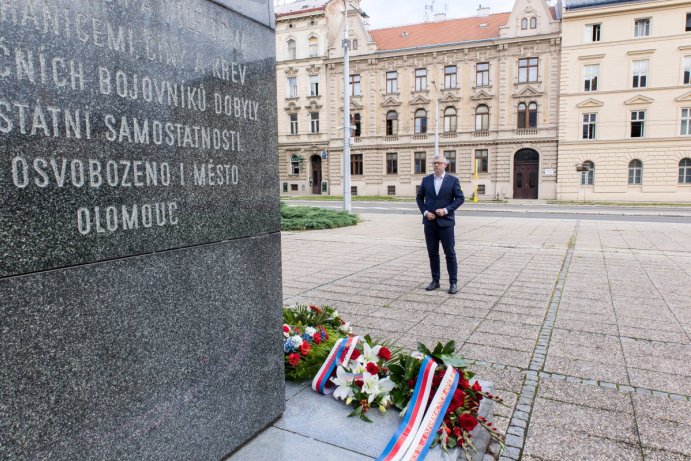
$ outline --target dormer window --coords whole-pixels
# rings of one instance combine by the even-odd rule
[[[353,39],[352,42],[352,49],[357,51],[359,44],[357,39]]]
[[[527,18],[523,18],[521,21],[521,30],[527,30],[528,28],[528,20]]]
[[[537,25],[537,19],[536,17],[532,17],[531,19],[530,17],[530,29],[536,29]]]

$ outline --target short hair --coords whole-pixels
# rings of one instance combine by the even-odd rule
[[[432,161],[439,160],[443,161],[443,163],[447,164],[449,163],[445,156],[442,154],[435,154],[433,157]]]

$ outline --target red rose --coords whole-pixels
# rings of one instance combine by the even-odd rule
[[[351,355],[351,360],[356,360],[361,354],[359,350],[358,349],[354,349]]]
[[[302,345],[300,347],[300,351],[303,356],[305,356],[309,354],[310,350],[310,345],[307,341],[303,341]]]
[[[364,384],[364,381],[360,379],[355,379],[353,382],[357,387],[362,388]]]
[[[391,353],[389,349],[385,347],[383,347],[379,350],[378,355],[378,356],[385,360],[390,360],[391,358]]]
[[[314,305],[310,305],[309,308],[314,312],[318,313],[322,313],[322,310],[316,306]]]
[[[457,389],[454,393],[452,400],[453,403],[461,406],[464,404],[465,400],[465,394],[463,390]]]
[[[456,426],[452,428],[452,431],[454,436],[458,438],[461,437],[462,432],[460,427]]]
[[[379,367],[373,362],[369,362],[366,366],[366,371],[371,374],[374,375],[378,374],[379,370]]]
[[[481,392],[482,390],[482,388],[478,381],[477,381],[473,384],[472,389],[473,391],[477,392]]]
[[[469,381],[463,377],[460,381],[460,387],[463,389],[469,389],[470,387]]]
[[[409,388],[413,390],[416,384],[416,380],[414,379],[409,379],[407,383]]]
[[[296,353],[291,353],[290,355],[289,353],[288,359],[289,363],[294,367],[298,365],[300,361],[300,355]]]
[[[283,325],[282,329],[284,333],[290,333],[290,329],[287,325]]]
[[[458,422],[459,424],[465,431],[470,432],[476,427],[478,423],[476,419],[471,414],[465,413],[459,417]]]
[[[319,333],[315,333],[313,339],[313,340],[316,345],[319,345],[322,341],[321,335]]]
[[[438,375],[434,375],[433,378],[432,383],[432,387],[434,388],[438,388],[441,382],[442,377]]]

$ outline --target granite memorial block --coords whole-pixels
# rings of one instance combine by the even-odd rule
[[[273,339],[281,324],[280,228],[276,120],[274,24],[271,0],[0,0],[0,375],[0,459],[218,459],[227,455],[281,415],[284,407],[283,357],[279,338]]]

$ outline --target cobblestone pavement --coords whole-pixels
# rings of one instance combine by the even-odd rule
[[[333,230],[283,234],[284,301],[334,305],[359,333],[395,340],[398,345],[412,350],[418,341],[429,344],[452,339],[482,379],[491,380],[510,406],[497,408],[495,420],[507,436],[507,449],[498,457],[501,461],[625,460],[677,461],[691,459],[691,244],[691,224],[669,224],[461,216],[456,227],[460,293],[447,295],[448,281],[442,275],[442,290],[425,292],[430,279],[422,229],[418,216],[367,214],[358,226]]]

